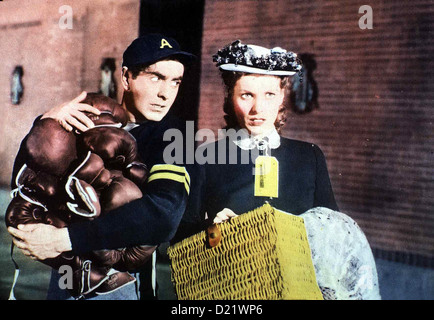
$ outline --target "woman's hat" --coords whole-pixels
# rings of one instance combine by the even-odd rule
[[[260,74],[282,76],[289,76],[301,71],[302,67],[302,63],[300,59],[297,58],[297,54],[293,52],[287,51],[279,47],[277,47],[270,49],[255,45],[248,45],[242,44],[240,40],[237,40],[232,43],[219,50],[213,57],[213,61],[216,62],[216,66],[223,70],[241,72]]]

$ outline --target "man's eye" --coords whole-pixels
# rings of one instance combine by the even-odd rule
[[[244,99],[249,99],[253,96],[249,93],[245,93],[241,95],[241,98]]]
[[[158,78],[160,77],[154,76],[152,78],[151,76],[151,81],[156,82],[160,79]]]
[[[276,94],[271,92],[267,93],[266,94],[267,99],[268,98],[272,98],[276,96]]]
[[[176,87],[180,85],[181,83],[181,81],[179,80],[174,80],[176,81],[172,81],[171,83],[173,87]]]

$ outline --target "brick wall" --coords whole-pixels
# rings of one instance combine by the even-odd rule
[[[199,116],[199,128],[218,129],[224,125],[222,107],[223,91],[217,70],[213,65],[211,57],[219,48],[235,39],[270,47],[281,46],[299,53],[315,54],[317,67],[314,73],[319,89],[319,108],[304,115],[290,114],[283,136],[317,143],[325,153],[336,197],[341,210],[355,219],[365,232],[375,252],[398,259],[403,256],[423,257],[415,260],[432,261],[434,254],[434,181],[433,158],[434,146],[433,123],[434,113],[433,108],[434,92],[432,52],[434,45],[429,33],[434,22],[432,1],[423,0],[407,1],[322,1],[271,0],[267,1],[242,0],[236,1],[213,0],[206,1],[203,33],[201,89]],[[359,6],[369,4],[373,10],[373,29],[359,29]]]
[[[114,57],[119,67],[124,48],[138,35],[140,0],[102,0],[92,1],[76,0],[68,4],[72,7],[73,19],[73,29],[60,29],[58,20],[65,14],[58,9],[67,2],[59,0],[44,1],[24,0],[5,0],[0,3],[0,55],[2,63],[0,65],[0,106],[1,110],[0,125],[0,184],[8,186],[12,170],[12,165],[20,142],[30,128],[35,117],[52,107],[75,97],[83,90],[94,91],[98,90],[100,78],[100,66],[103,58]],[[25,90],[20,105],[12,105],[10,98],[10,78],[15,65],[22,65],[24,70],[23,83]],[[120,66],[116,73],[118,84],[120,78]]]

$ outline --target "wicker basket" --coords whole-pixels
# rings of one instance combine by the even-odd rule
[[[207,246],[207,232],[203,231],[169,247],[167,252],[171,261],[172,280],[178,299],[182,300],[221,299],[239,300],[244,299],[256,299],[291,300],[295,299],[314,300],[319,300],[323,298],[317,284],[303,218],[277,210],[267,204],[259,208],[218,225],[221,232],[221,241],[216,247]]]

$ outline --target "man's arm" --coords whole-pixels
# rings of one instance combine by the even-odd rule
[[[190,178],[186,169],[182,166],[160,164],[152,167],[147,186],[147,191],[142,198],[131,202],[102,216],[97,219],[80,223],[76,223],[68,227],[73,252],[78,255],[92,250],[111,249],[140,245],[156,245],[170,240],[174,235],[186,207],[190,184]]]

